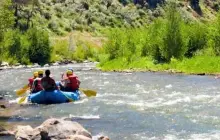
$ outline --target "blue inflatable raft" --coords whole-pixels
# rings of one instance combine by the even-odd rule
[[[28,97],[28,101],[32,103],[43,104],[57,104],[69,102],[74,101],[76,101],[80,99],[80,91],[77,90],[73,92],[66,92],[58,90],[55,90],[50,92],[42,91],[38,92],[34,94],[29,95]]]

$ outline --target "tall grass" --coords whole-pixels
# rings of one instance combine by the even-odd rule
[[[87,42],[80,42],[82,41],[77,42],[75,47],[73,48],[75,49],[70,49],[70,41],[68,40],[55,40],[51,41],[53,42],[52,46],[53,50],[52,53],[51,62],[61,61],[66,60],[74,60],[80,62],[81,62],[85,60],[97,61],[99,60],[98,55],[99,52],[98,49],[91,44]]]
[[[130,63],[126,63],[126,59],[120,58],[115,59],[99,65],[103,71],[108,71],[114,70],[119,71],[129,70],[144,71],[148,70],[153,71],[168,71],[170,70],[174,72],[179,72],[193,74],[204,73],[208,74],[212,74],[219,73],[220,71],[220,67],[219,60],[220,62],[220,57],[212,56],[195,56],[191,58],[185,58],[182,60],[171,59],[170,63],[168,63],[154,64],[151,58],[146,57],[142,57],[135,60]]]

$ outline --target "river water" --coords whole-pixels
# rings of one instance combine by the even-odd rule
[[[107,135],[113,140],[173,140],[180,139],[184,140],[207,139],[220,140],[220,81],[210,76],[203,76],[181,75],[178,74],[172,75],[164,73],[147,73],[140,72],[128,73],[106,72],[102,72],[94,70],[88,70],[95,66],[92,64],[76,64],[72,65],[53,67],[50,68],[55,79],[59,80],[61,72],[64,72],[67,68],[72,67],[81,80],[81,87],[86,88],[93,89],[98,91],[97,97],[83,99],[74,103],[55,105],[29,105],[17,107],[12,116],[1,120],[1,124],[11,126],[9,125],[21,124],[37,126],[47,119],[53,117],[61,118],[66,117],[81,124],[94,135]],[[35,69],[23,69],[19,70],[9,70],[0,72],[0,93],[6,94],[6,98],[13,101],[16,97],[14,90],[19,88],[26,84],[27,80]]]

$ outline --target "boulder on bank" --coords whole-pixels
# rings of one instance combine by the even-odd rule
[[[13,136],[15,134],[13,132],[9,131],[8,131],[1,126],[0,127],[0,136]]]
[[[7,62],[2,62],[0,66],[2,67],[7,66],[9,66],[9,63]]]
[[[70,121],[66,121],[62,119],[48,119],[42,124],[40,126],[33,129],[31,126],[19,126],[18,125],[17,130],[15,133],[15,139],[18,140],[29,139],[34,140],[45,139],[61,140],[59,139],[78,140],[92,140],[92,137],[90,133],[79,124],[80,123]]]

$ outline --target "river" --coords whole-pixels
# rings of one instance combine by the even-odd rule
[[[95,135],[107,135],[113,140],[180,140],[211,139],[216,140],[220,139],[220,81],[211,76],[199,76],[176,74],[140,72],[129,73],[103,72],[95,70],[89,70],[95,66],[92,64],[75,64],[73,65],[50,67],[53,77],[58,81],[60,77],[60,73],[64,71],[71,66],[81,81],[81,87],[96,90],[98,91],[97,97],[89,98],[84,98],[78,102],[56,105],[34,105],[18,106],[11,117],[2,119],[0,123],[7,126],[18,124],[37,126],[47,119],[53,117],[66,117],[78,122]],[[19,88],[26,84],[28,79],[36,69],[25,69],[0,71],[0,93],[5,94],[8,100],[14,100],[16,97],[14,90]]]

